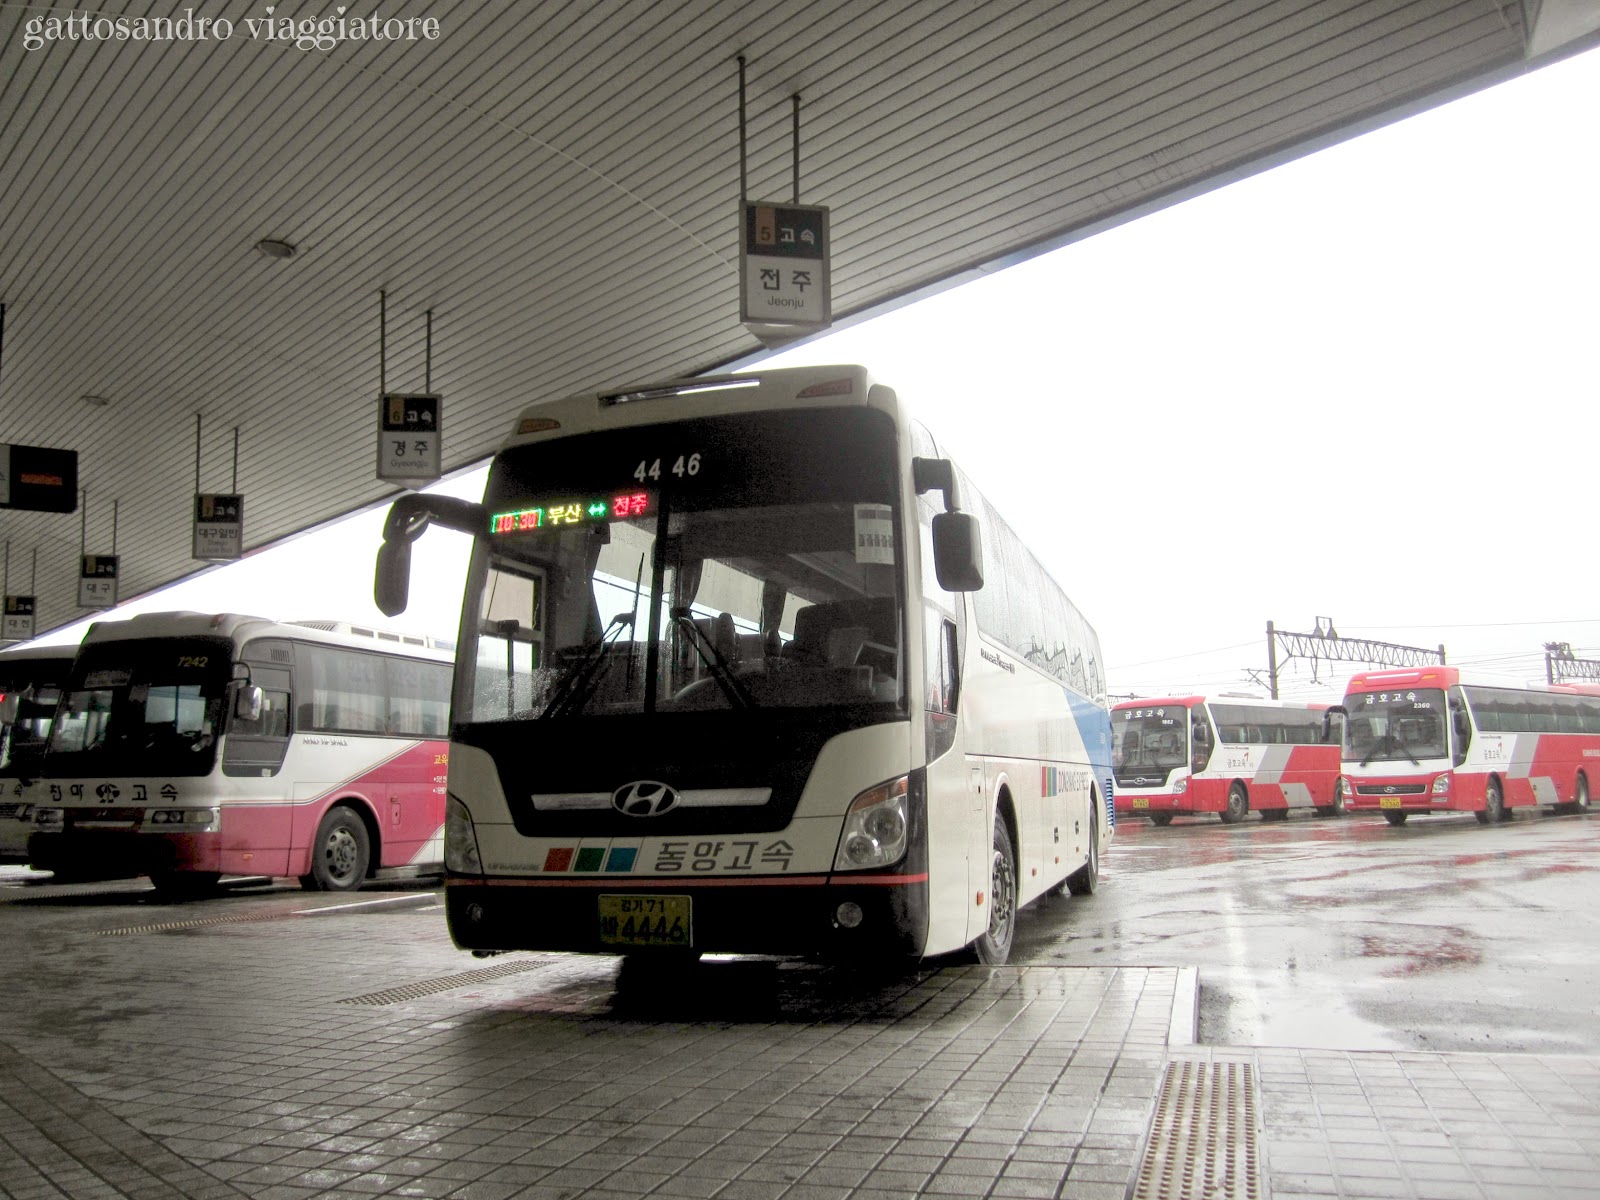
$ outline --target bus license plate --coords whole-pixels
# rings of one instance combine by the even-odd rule
[[[1148,798],[1133,798],[1131,802],[1132,807],[1136,809],[1148,809],[1150,803]]]
[[[1403,805],[1403,799],[1400,797],[1382,797],[1380,800],[1380,808],[1385,809],[1400,809]]]
[[[599,931],[601,944],[632,946],[692,947],[692,897],[679,895],[634,895],[600,894],[599,899]]]

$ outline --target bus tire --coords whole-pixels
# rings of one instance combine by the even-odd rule
[[[988,896],[990,921],[988,930],[972,944],[978,962],[987,965],[1003,965],[1008,959],[1015,930],[1017,901],[1015,855],[1010,836],[1004,820],[996,818],[992,843],[991,874]]]
[[[1091,895],[1096,891],[1098,883],[1098,869],[1099,857],[1097,812],[1091,804],[1089,815],[1089,848],[1087,861],[1082,867],[1068,876],[1065,882],[1068,891],[1073,895]]]
[[[1244,785],[1236,780],[1229,788],[1226,806],[1219,816],[1223,824],[1235,824],[1243,820],[1249,809],[1247,795]]]
[[[1581,771],[1575,776],[1573,799],[1570,803],[1556,806],[1558,812],[1573,814],[1585,813],[1589,810],[1591,803],[1589,788],[1585,774]]]
[[[1329,805],[1319,806],[1315,810],[1317,815],[1323,817],[1343,817],[1346,811],[1343,793],[1339,791],[1336,786],[1333,802]]]
[[[1281,821],[1287,820],[1289,816],[1289,812],[1287,808],[1279,809],[1264,809],[1260,810],[1260,817],[1263,822]]]
[[[191,871],[159,870],[151,873],[150,880],[158,895],[165,900],[180,901],[204,898],[214,893],[220,880],[220,873]]]
[[[1506,819],[1506,812],[1503,800],[1503,794],[1499,780],[1491,776],[1486,784],[1485,803],[1484,808],[1474,813],[1479,824],[1488,825]]]
[[[1396,827],[1404,825],[1409,815],[1403,811],[1385,810],[1382,815],[1389,824]]]
[[[370,859],[370,838],[365,824],[357,813],[344,805],[329,809],[320,823],[312,846],[311,873],[299,879],[303,889],[319,891],[352,891],[358,889],[365,879]]]
[[[1173,820],[1174,814],[1167,812],[1149,813],[1149,819],[1153,826],[1164,827],[1171,825]]]

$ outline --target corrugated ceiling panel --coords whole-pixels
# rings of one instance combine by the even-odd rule
[[[76,447],[90,492],[91,551],[109,548],[109,500],[119,499],[125,597],[187,574],[195,414],[204,413],[203,489],[230,485],[233,429],[240,426],[248,544],[259,545],[386,495],[372,475],[378,289],[390,291],[388,385],[423,386],[422,313],[434,310],[432,385],[446,396],[445,461],[452,468],[492,452],[517,409],[542,398],[710,366],[754,347],[737,324],[735,54],[748,56],[750,194],[785,199],[791,190],[790,93],[803,93],[802,197],[833,206],[835,312],[858,310],[1123,211],[1516,60],[1523,40],[1516,9],[1480,0],[1111,0],[1089,5],[922,0],[875,3],[568,3],[457,5],[417,0],[405,15],[439,17],[444,37],[409,45],[348,44],[326,54],[245,38],[207,45],[76,44],[22,51],[23,9],[0,9],[0,296],[8,305],[0,406],[0,440]],[[13,592],[38,546],[41,629],[72,619],[80,517],[4,513],[0,535],[12,543]],[[298,258],[269,262],[252,250],[262,236],[296,242]],[[109,3],[103,12],[151,15],[153,4]],[[86,392],[114,398],[105,410],[80,403]]]

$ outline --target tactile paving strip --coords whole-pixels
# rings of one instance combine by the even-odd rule
[[[548,957],[507,963],[447,976],[438,977],[379,991],[342,999],[336,1003],[378,1006],[421,997],[529,971],[554,961]]]
[[[1251,1063],[1174,1060],[1167,1065],[1157,1101],[1149,1142],[1139,1171],[1132,1200],[1264,1200],[1267,1194],[1260,1168],[1255,1078]]]
[[[234,923],[260,922],[283,919],[291,914],[273,912],[269,913],[243,914],[176,921],[95,931],[95,936],[117,936],[150,933]]]

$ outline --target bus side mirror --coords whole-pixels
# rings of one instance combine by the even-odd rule
[[[953,592],[968,592],[980,590],[984,583],[982,566],[981,537],[978,521],[972,514],[958,511],[936,514],[932,519],[932,529],[936,578],[941,588]]]
[[[374,596],[377,607],[387,616],[395,616],[404,611],[408,602],[411,545],[409,541],[385,541],[380,546],[377,554]]]
[[[430,496],[413,493],[401,497],[392,504],[384,525],[383,538],[377,557],[374,596],[378,608],[387,616],[395,616],[404,611],[408,601],[410,562],[410,544],[433,523],[474,536],[487,532],[487,510],[480,504],[454,497]]]
[[[0,695],[0,725],[8,726],[14,724],[17,718],[21,697],[20,692],[11,691]]]
[[[255,723],[260,721],[264,703],[263,689],[259,685],[247,684],[238,688],[235,694],[233,709],[234,717],[239,720]]]

